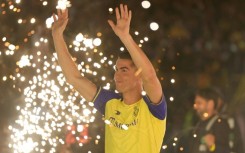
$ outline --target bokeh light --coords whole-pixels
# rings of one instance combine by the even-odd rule
[[[150,24],[150,28],[151,30],[156,31],[160,28],[159,27],[158,23],[154,22],[153,22],[151,23]]]
[[[148,9],[151,5],[151,4],[148,0],[144,0],[144,2],[143,0],[141,4],[144,9]]]

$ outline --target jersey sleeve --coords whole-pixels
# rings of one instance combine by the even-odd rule
[[[147,105],[149,109],[153,116],[161,120],[164,120],[166,118],[167,114],[167,105],[164,95],[161,100],[158,104],[156,104],[152,103],[149,98],[148,96],[144,96],[143,98]]]
[[[96,95],[93,100],[94,104],[94,106],[100,113],[104,115],[105,113],[105,109],[106,103],[112,99],[119,99],[122,97],[117,93],[116,93],[113,91],[104,89],[100,87],[98,90]]]

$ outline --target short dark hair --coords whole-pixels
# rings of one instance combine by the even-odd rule
[[[220,100],[223,100],[223,96],[218,88],[212,87],[205,87],[207,88],[203,88],[196,91],[195,95],[201,96],[203,98],[207,100],[213,100],[214,102],[214,108],[217,109]]]
[[[127,59],[132,60],[131,56],[128,51],[121,51],[123,52],[119,52],[118,55],[118,59]]]

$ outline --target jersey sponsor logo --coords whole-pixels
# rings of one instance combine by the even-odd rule
[[[131,126],[136,126],[138,122],[138,119],[134,119],[131,123],[127,124],[118,122],[114,117],[110,117],[109,120],[112,125],[122,130],[125,130],[124,126],[127,126],[129,128]]]
[[[121,113],[120,111],[116,110],[115,109],[115,114],[118,115],[122,114]]]
[[[136,105],[134,108],[134,114],[133,112],[134,117],[138,117],[137,116],[139,112],[139,109]]]

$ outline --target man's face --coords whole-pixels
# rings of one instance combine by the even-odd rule
[[[134,90],[135,88],[139,83],[139,77],[135,75],[136,70],[137,70],[132,61],[128,59],[118,59],[116,63],[115,70],[114,78],[116,86],[116,90],[121,93],[127,92],[131,90]]]
[[[213,100],[207,100],[204,98],[198,95],[196,95],[194,103],[194,109],[196,110],[197,114],[200,118],[204,120],[208,118],[213,114],[214,110],[214,105]]]

